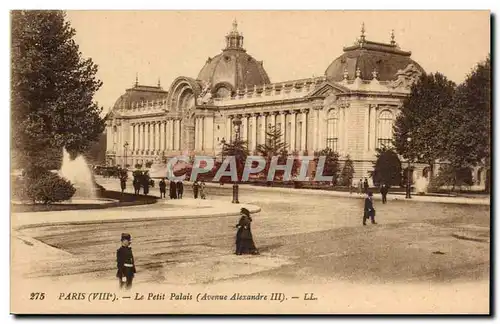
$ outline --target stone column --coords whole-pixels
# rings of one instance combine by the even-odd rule
[[[158,129],[159,131],[158,123],[159,122],[155,121],[153,123],[153,148],[152,146],[153,151],[157,151],[158,149]]]
[[[279,112],[281,119],[280,117],[281,126],[281,130],[282,134],[281,139],[283,143],[286,143],[286,113],[285,111],[281,111]]]
[[[146,150],[146,146],[147,128],[147,124],[145,122],[142,124],[142,128],[141,145],[141,150],[145,151]]]
[[[162,120],[159,125],[160,129],[160,146],[160,150],[162,153],[165,149],[165,122],[166,121]]]
[[[106,127],[106,151],[112,151],[112,147],[113,145],[112,143],[113,129],[110,123]]]
[[[133,150],[133,144],[135,135],[134,132],[134,124],[130,124],[129,127],[129,138],[128,145],[129,143],[127,150],[127,155],[129,155]]]
[[[208,116],[204,118],[204,149],[210,151],[214,150],[214,117],[212,116]]]
[[[260,137],[259,144],[265,144],[266,138],[267,120],[266,116],[267,117],[265,113],[261,113],[259,116],[259,120],[261,121],[262,128],[261,126],[261,132]]]
[[[171,119],[168,121],[169,125],[169,136],[168,143],[170,151],[175,149],[175,131],[176,133],[175,126],[175,120],[173,119]]]
[[[317,149],[320,150],[324,148],[326,148],[326,141],[324,136],[326,132],[325,129],[326,125],[325,114],[323,107],[319,107],[318,114],[318,145]]]
[[[194,133],[195,138],[195,142],[194,144],[195,150],[198,150],[199,148],[199,118],[197,117],[195,117],[195,135]]]
[[[296,132],[296,114],[294,110],[292,110],[290,114],[291,120],[290,140],[290,149],[292,152],[296,150],[295,146]]]
[[[252,114],[251,117],[252,128],[251,131],[251,148],[250,146],[251,153],[256,150],[257,131],[257,119],[255,114]]]
[[[248,140],[248,116],[245,114],[243,114],[241,120],[242,121],[241,128],[241,139],[244,141]]]
[[[364,123],[363,127],[364,131],[364,144],[363,146],[364,150],[363,150],[365,154],[368,150],[369,146],[369,119],[370,105],[366,106],[365,104],[363,108],[362,107],[364,118],[363,117]]]
[[[306,134],[307,128],[307,109],[302,109],[304,110],[301,110],[302,115],[302,119],[301,142],[301,151],[305,151],[307,148],[307,144],[306,142],[307,138]]]
[[[375,150],[377,138],[376,137],[377,132],[376,128],[377,112],[377,105],[370,105],[370,133],[369,137],[370,137],[369,145],[370,145],[368,149],[372,151]]]
[[[225,138],[227,143],[230,143],[232,140],[232,116],[227,116],[226,123],[226,136]]]
[[[205,148],[205,131],[204,127],[205,119],[204,117],[200,117],[199,125],[200,127],[199,137],[200,141],[200,145],[199,149],[203,151]]]
[[[270,127],[276,126],[276,116],[277,112],[272,112],[270,115],[270,122],[269,120]]]
[[[318,111],[315,106],[314,108],[313,106],[312,111],[313,127],[312,138],[313,140],[312,145],[312,149],[313,151],[317,151],[318,147]]]
[[[178,119],[176,121],[176,131],[177,135],[176,144],[177,150],[180,150],[181,148],[181,121],[182,120]]]

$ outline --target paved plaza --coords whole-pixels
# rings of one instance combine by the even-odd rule
[[[23,255],[23,259],[13,257],[13,272],[37,280],[56,280],[60,282],[75,282],[83,278],[91,282],[101,282],[104,286],[113,287],[116,269],[115,254],[121,232],[132,233],[134,254],[138,271],[135,282],[137,288],[160,284],[169,285],[221,285],[229,281],[247,283],[267,281],[271,283],[328,285],[333,282],[354,287],[377,285],[384,288],[401,285],[422,284],[459,289],[463,294],[483,296],[488,289],[490,244],[490,206],[484,205],[449,204],[394,200],[385,205],[375,201],[378,225],[361,226],[363,199],[321,195],[313,192],[288,192],[242,187],[240,191],[240,201],[253,209],[253,234],[261,256],[234,256],[235,225],[238,220],[237,210],[241,205],[231,205],[231,186],[209,187],[207,201],[193,200],[190,186],[186,186],[184,199],[175,201],[166,198],[153,205],[98,210],[38,213],[40,220],[31,225],[26,224],[36,216],[24,213],[13,214],[13,254]],[[50,224],[40,219],[50,219],[51,213],[59,220],[65,216],[69,221]],[[111,179],[100,183],[112,189],[115,185]],[[216,212],[226,208],[230,211],[226,214]]]

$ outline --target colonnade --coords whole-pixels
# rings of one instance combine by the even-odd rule
[[[167,120],[145,122],[133,123],[130,126],[131,130],[130,131],[129,148],[133,153],[138,154],[144,153],[146,152],[150,154],[158,152],[173,150],[181,150],[180,135],[179,137],[181,124],[180,118],[165,119]]]

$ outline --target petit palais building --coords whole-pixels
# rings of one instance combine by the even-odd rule
[[[405,97],[409,95],[410,87],[424,71],[420,65],[411,59],[411,52],[400,49],[392,34],[389,44],[366,40],[363,26],[360,36],[352,46],[344,47],[342,54],[330,63],[323,76],[273,83],[265,70],[263,62],[252,57],[244,47],[244,39],[234,20],[232,29],[225,37],[225,49],[213,57],[209,57],[196,77],[181,76],[176,78],[166,91],[159,84],[155,86],[140,85],[136,80],[135,85],[119,97],[107,117],[106,132],[107,136],[106,161],[108,165],[127,165],[143,164],[149,161],[160,163],[163,159],[181,155],[201,155],[219,157],[224,141],[229,142],[235,138],[234,117],[241,120],[240,137],[247,142],[251,153],[256,150],[257,145],[265,142],[267,129],[272,125],[281,130],[290,154],[309,155],[328,147],[338,152],[342,161],[348,155],[354,163],[354,181],[367,177],[369,182],[377,147],[391,144],[393,124]],[[424,165],[415,165],[414,178],[428,175]],[[482,179],[481,169],[475,173]]]

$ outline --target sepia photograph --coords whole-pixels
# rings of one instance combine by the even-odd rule
[[[491,314],[491,209],[492,173],[491,12],[486,10],[466,11],[324,11],[11,10],[10,25],[10,314],[149,314],[168,315],[209,314],[312,315]]]

